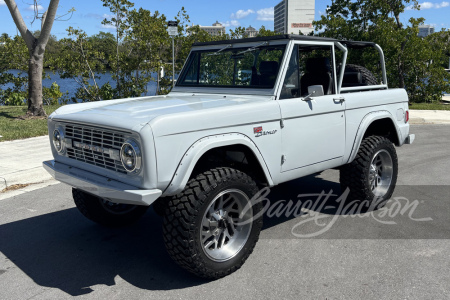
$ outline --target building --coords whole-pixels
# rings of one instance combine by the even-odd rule
[[[217,21],[211,26],[200,26],[200,29],[204,30],[210,34],[211,35],[216,36],[220,35],[225,34],[225,28],[222,24]]]
[[[435,32],[435,27],[431,25],[419,25],[419,32],[418,36],[421,37],[425,37]]]
[[[251,26],[247,27],[249,28],[246,28],[244,35],[249,38],[256,37],[258,35],[258,31],[256,29]]]
[[[301,32],[306,35],[314,31],[312,23],[314,21],[315,13],[315,0],[284,0],[275,6],[274,11],[274,31],[278,33],[290,34],[292,33],[297,34]]]

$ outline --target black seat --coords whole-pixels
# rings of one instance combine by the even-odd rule
[[[268,86],[273,87],[275,83],[276,77],[277,79],[278,69],[279,67],[278,62],[274,61],[262,61],[260,64],[259,69],[260,73],[259,80],[259,84],[262,86]]]
[[[306,62],[306,69],[304,74],[301,79],[301,95],[308,95],[308,87],[314,85],[323,85],[324,94],[327,95],[332,93],[332,84],[331,67],[329,58],[323,57],[318,58],[309,58]]]

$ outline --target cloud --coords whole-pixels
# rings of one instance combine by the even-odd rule
[[[101,24],[101,28],[111,30],[115,29],[114,30],[117,28],[113,25],[109,24],[108,24]]]
[[[425,2],[418,4],[420,5],[420,9],[438,9],[448,7],[450,6],[450,2],[444,1],[440,3]],[[405,9],[407,10],[411,10],[414,9],[413,6],[409,6]]]
[[[258,10],[257,13],[257,20],[264,21],[273,21],[274,19],[274,7],[269,7],[271,8],[266,8]]]
[[[230,17],[232,19],[241,19],[246,17],[251,14],[255,13],[255,11],[250,9],[246,10],[239,10],[235,13],[232,13]]]
[[[26,10],[30,11],[34,11],[35,7],[34,5],[31,5],[27,7]],[[41,5],[37,5],[37,7],[36,7],[38,11],[40,11],[44,10],[44,7]]]
[[[0,0],[0,6],[6,5],[4,1],[5,0]]]
[[[235,20],[230,20],[232,21],[223,22],[219,22],[225,27],[235,27],[240,26],[240,25],[239,21]]]

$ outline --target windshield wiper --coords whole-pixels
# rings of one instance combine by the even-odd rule
[[[237,55],[249,52],[254,51],[260,47],[266,45],[270,44],[266,41],[267,42],[264,42],[260,44],[253,47],[249,48],[248,49],[237,53],[236,55]]]
[[[227,49],[232,47],[232,45],[230,44],[225,47],[213,53],[209,54],[206,55],[208,56],[215,55],[219,55],[220,53],[221,52]]]

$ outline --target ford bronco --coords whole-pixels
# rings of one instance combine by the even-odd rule
[[[49,134],[54,160],[44,162],[44,167],[54,178],[71,186],[76,207],[88,219],[106,226],[122,226],[137,221],[151,204],[163,218],[163,236],[168,253],[180,266],[201,277],[217,279],[233,272],[242,266],[255,247],[263,222],[262,218],[254,218],[263,207],[257,200],[248,205],[260,188],[272,186],[331,168],[339,169],[342,190],[349,190],[349,197],[363,201],[389,200],[395,187],[398,171],[398,161],[395,147],[413,143],[414,135],[409,133],[408,97],[404,89],[389,89],[383,52],[378,44],[293,35],[282,35],[273,37],[253,38],[194,44],[175,86],[168,95],[104,101],[63,106],[48,117]],[[378,62],[379,75],[362,66],[346,63],[354,51],[372,49]]]

